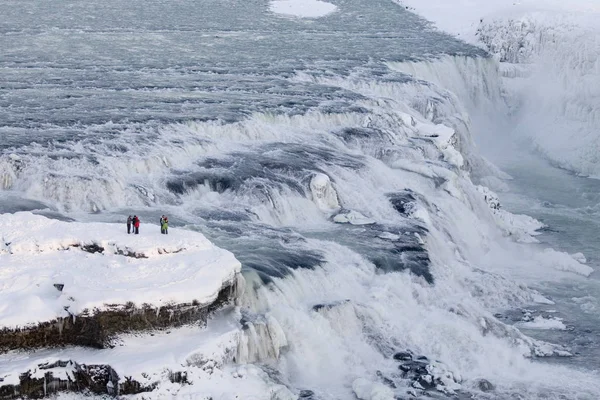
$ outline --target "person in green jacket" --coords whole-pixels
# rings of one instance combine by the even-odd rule
[[[161,219],[161,233],[166,234],[168,234],[168,219],[167,217],[163,215]]]

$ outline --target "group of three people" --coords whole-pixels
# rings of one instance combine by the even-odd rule
[[[139,234],[140,219],[135,214],[132,218],[131,214],[127,219],[127,233],[130,234],[130,233]],[[160,220],[161,234],[168,234],[168,218],[164,215],[162,215]]]

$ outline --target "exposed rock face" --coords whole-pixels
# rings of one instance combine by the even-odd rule
[[[114,305],[111,309],[95,312],[88,311],[76,316],[67,317],[41,323],[34,327],[19,329],[3,328],[0,332],[0,352],[19,349],[29,349],[70,345],[76,345],[97,348],[111,347],[116,334],[181,326],[185,324],[197,323],[204,324],[211,312],[234,300],[235,288],[235,281],[223,288],[215,301],[209,304],[192,303],[163,306],[158,308],[147,305],[141,308],[136,307],[132,304],[120,305]]]
[[[104,394],[114,396],[140,393],[153,390],[153,386],[145,386],[129,377],[120,378],[110,365],[83,365],[70,360],[68,361],[57,361],[51,364],[42,364],[34,371],[28,371],[20,375],[19,384],[2,385],[2,379],[0,379],[0,400],[25,398],[40,399],[57,392],[66,391],[78,392],[87,391],[100,395]]]

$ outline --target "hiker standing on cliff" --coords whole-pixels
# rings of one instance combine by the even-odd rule
[[[168,219],[167,217],[163,215],[163,216],[161,219],[161,233],[166,234],[168,234]]]
[[[139,221],[139,219],[135,214],[133,218],[134,232],[135,234],[139,234],[140,219]]]
[[[131,229],[133,221],[133,219],[131,215],[129,215],[127,219],[127,233],[129,234],[131,233]]]

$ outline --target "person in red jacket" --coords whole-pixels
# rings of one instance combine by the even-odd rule
[[[134,232],[135,234],[139,234],[139,230],[140,222],[139,217],[138,219],[137,215],[134,215],[133,220]]]

